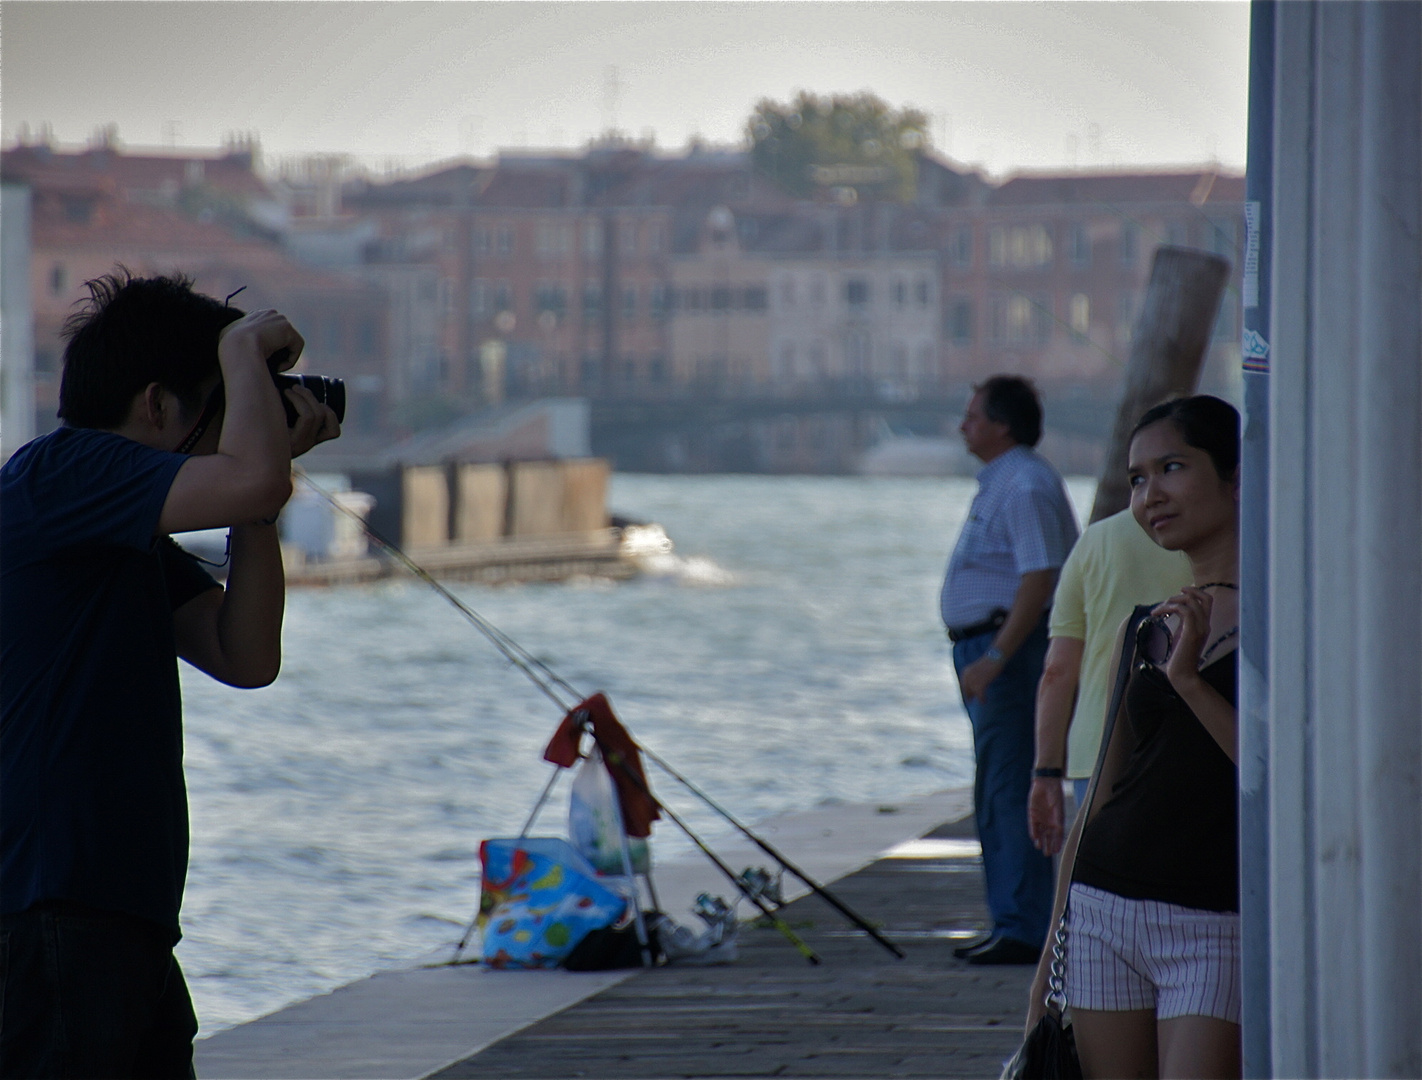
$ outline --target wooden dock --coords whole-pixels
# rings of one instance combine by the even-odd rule
[[[703,968],[668,966],[645,971],[434,1074],[442,1080],[479,1078],[826,1077],[996,1077],[1020,1040],[1031,966],[974,967],[952,957],[950,949],[988,926],[979,857],[884,858],[834,884],[832,891],[902,947],[907,959],[897,960],[817,897],[806,896],[785,908],[786,919],[825,961],[811,967],[775,929],[746,927],[741,934],[739,960],[728,966]],[[971,818],[934,830],[931,839],[975,838]]]

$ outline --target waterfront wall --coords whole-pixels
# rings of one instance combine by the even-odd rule
[[[370,523],[380,532],[406,549],[436,549],[451,546],[594,532],[608,526],[606,498],[611,469],[606,459],[585,458],[492,464],[452,462],[440,465],[403,466],[382,472],[353,475],[353,486],[377,497]]]

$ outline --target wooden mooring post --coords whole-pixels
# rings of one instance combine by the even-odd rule
[[[1130,496],[1126,470],[1129,436],[1141,414],[1164,400],[1194,392],[1230,271],[1228,260],[1199,250],[1162,246],[1156,252],[1146,294],[1134,332],[1127,366],[1125,386],[1090,517],[1094,522],[1128,507]]]

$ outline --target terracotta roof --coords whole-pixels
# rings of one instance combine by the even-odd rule
[[[251,155],[245,152],[208,155],[188,153],[131,153],[112,148],[96,148],[75,152],[58,150],[45,146],[21,145],[5,151],[0,156],[0,168],[7,178],[25,179],[36,185],[61,183],[85,177],[105,180],[124,192],[176,191],[199,184],[246,198],[270,197],[268,187],[253,170]]]
[[[37,250],[80,249],[89,251],[109,249],[115,261],[139,261],[196,275],[206,267],[224,266],[259,272],[265,285],[291,290],[370,291],[370,287],[352,278],[315,269],[292,261],[277,245],[262,240],[237,236],[222,225],[194,220],[177,211],[109,199],[96,202],[89,222],[70,220],[60,199],[45,198],[42,191],[33,204],[32,243]]]
[[[1184,172],[1128,172],[1094,174],[1070,173],[1047,175],[1020,175],[1011,178],[988,193],[986,203],[990,206],[1052,205],[1088,203],[1192,202],[1196,204],[1240,202],[1244,196],[1244,179],[1241,175],[1200,170]]]

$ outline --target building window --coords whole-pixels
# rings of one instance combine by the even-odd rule
[[[55,371],[55,355],[52,349],[37,349],[34,356],[34,370],[38,373],[46,373]]]
[[[699,313],[703,308],[703,294],[700,289],[692,288],[682,290],[680,305],[682,310],[691,313]]]
[[[816,378],[823,377],[827,374],[826,349],[824,343],[817,341],[811,344],[809,352],[811,375]]]
[[[94,200],[86,196],[67,196],[62,196],[62,204],[65,220],[71,223],[86,224],[91,221],[93,214]]]
[[[724,311],[730,308],[732,290],[726,286],[717,286],[711,289],[710,302],[710,310],[715,311]]]
[[[495,288],[493,308],[496,312],[515,311],[515,304],[514,292],[510,282],[506,280],[500,280]]]
[[[510,256],[514,254],[515,248],[515,236],[514,229],[510,226],[501,226],[496,231],[496,241],[497,251],[500,256]]]
[[[1005,227],[995,226],[989,230],[989,265],[998,268],[1009,267],[1023,269],[1044,267],[1051,263],[1053,255],[1051,233],[1044,224]]]
[[[472,229],[471,242],[471,248],[474,256],[487,256],[493,252],[493,236],[490,228],[479,226]]]
[[[897,309],[902,309],[906,306],[908,297],[908,291],[906,283],[901,279],[896,279],[892,284],[891,294],[894,305]]]
[[[635,286],[627,286],[623,292],[623,302],[622,313],[625,320],[632,320],[636,317],[637,301],[637,290]]]
[[[582,307],[584,319],[588,321],[596,321],[601,319],[603,311],[603,289],[599,281],[589,279],[584,286],[582,296]]]
[[[845,283],[845,301],[850,308],[862,308],[867,307],[870,301],[870,290],[868,281],[861,278],[848,278]]]
[[[646,247],[649,254],[660,254],[665,248],[664,226],[659,222],[648,223],[645,231]]]
[[[566,291],[561,285],[553,283],[540,283],[536,289],[535,298],[536,309],[541,313],[549,312],[560,317],[565,313],[567,305],[567,298]]]
[[[973,232],[971,226],[960,226],[955,232],[950,242],[950,256],[954,265],[959,268],[971,268],[973,261]]]
[[[1127,221],[1122,223],[1120,234],[1120,257],[1122,265],[1133,265],[1137,262],[1139,255],[1139,226],[1134,222]]]
[[[1090,325],[1090,303],[1087,294],[1079,293],[1071,297],[1069,303],[1069,322],[1076,344],[1086,343]]]
[[[811,303],[815,306],[823,306],[826,300],[826,289],[824,277],[820,275],[815,275],[811,281],[810,295]]]
[[[650,382],[654,384],[660,384],[666,381],[667,369],[665,358],[659,354],[649,360],[648,369],[648,377]]]
[[[973,341],[973,309],[972,300],[965,298],[958,298],[951,301],[948,308],[948,335],[955,345],[967,345]]]
[[[650,316],[655,319],[663,319],[670,313],[672,292],[669,286],[659,284],[652,287],[650,293]]]
[[[919,277],[915,284],[915,298],[917,303],[920,308],[926,308],[930,305],[931,289],[929,278],[924,277]]]
[[[67,273],[65,267],[60,264],[55,264],[52,268],[49,277],[50,292],[55,295],[63,295],[67,287]]]
[[[1031,298],[1020,293],[993,298],[991,314],[991,328],[992,338],[997,344],[1015,345],[1045,344],[1049,339],[1051,327],[1050,310],[1045,301]]]
[[[619,233],[619,249],[624,254],[636,254],[638,249],[638,227],[637,222],[621,222]]]
[[[600,257],[603,249],[603,227],[601,222],[597,220],[585,221],[582,227],[582,251],[585,257],[592,258]]]
[[[1085,223],[1077,222],[1070,225],[1069,240],[1069,258],[1074,267],[1084,267],[1090,265],[1091,255],[1091,248],[1089,230]]]
[[[763,286],[751,286],[745,288],[743,292],[743,305],[745,310],[752,312],[764,312],[768,306],[767,289]]]

